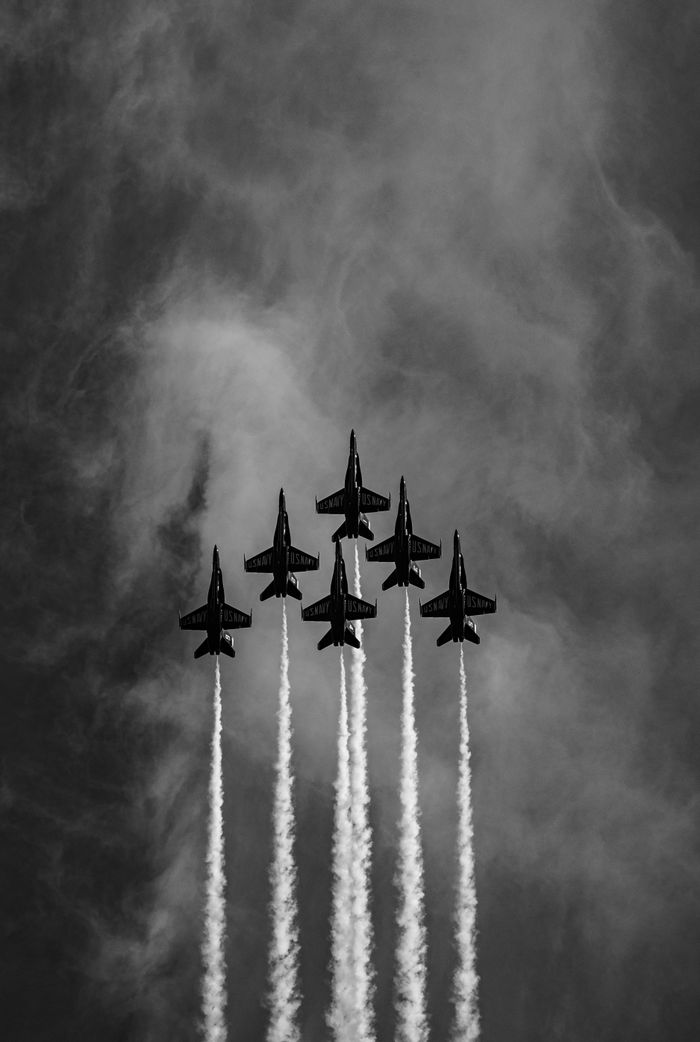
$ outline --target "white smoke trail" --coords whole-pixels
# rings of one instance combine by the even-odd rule
[[[350,780],[347,694],[345,666],[341,649],[340,660],[340,701],[337,752],[338,760],[336,786],[333,855],[333,901],[331,931],[332,945],[332,997],[327,1022],[336,1042],[353,1042],[355,997],[352,951],[353,940],[351,867],[353,854],[352,843],[352,827],[350,815]]]
[[[424,918],[423,862],[421,844],[418,793],[417,744],[414,710],[414,683],[409,597],[406,589],[403,652],[402,688],[403,698],[401,732],[400,827],[397,881],[399,904],[397,914],[398,937],[395,981],[397,1022],[395,1036],[397,1042],[426,1042],[428,1035],[425,992],[426,986],[426,946]]]
[[[289,673],[289,651],[286,607],[283,603],[278,718],[278,749],[273,817],[274,851],[270,875],[272,895],[271,899],[272,933],[269,955],[270,990],[269,995],[270,1019],[267,1034],[267,1042],[298,1042],[300,1035],[297,1021],[300,1002],[298,983],[298,941],[296,887],[296,868],[294,858],[294,815],[292,789],[291,748],[292,733]]]
[[[467,713],[467,688],[463,650],[460,645],[460,730],[458,796],[457,852],[458,866],[455,923],[455,935],[457,951],[457,965],[454,981],[454,991],[455,1019],[453,1033],[454,1042],[476,1042],[480,1034],[479,1014],[477,999],[478,979],[476,965],[476,893],[474,864],[470,764],[470,749]]]
[[[371,960],[373,942],[370,905],[371,837],[369,823],[369,798],[366,744],[366,689],[364,673],[365,659],[364,649],[352,649],[351,683],[352,695],[350,718],[350,755],[351,811],[353,852],[352,861],[353,957],[356,1020],[353,1042],[372,1042],[374,1036],[372,1002],[374,981]],[[361,599],[359,552],[356,542],[354,558],[354,595]],[[362,641],[362,624],[357,622],[357,637]]]
[[[209,792],[209,815],[205,923],[205,930],[202,950],[204,969],[202,1004],[204,1036],[206,1042],[226,1042],[225,1012],[226,1000],[225,929],[225,893],[222,765],[221,737],[222,727],[220,666],[218,656],[216,662],[214,700],[214,724],[211,745],[211,768]]]

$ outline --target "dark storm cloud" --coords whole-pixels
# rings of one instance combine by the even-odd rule
[[[240,557],[270,544],[277,488],[286,485],[294,541],[328,561],[327,526],[310,512],[310,499],[340,485],[350,425],[357,427],[366,483],[392,493],[405,472],[417,530],[436,540],[460,526],[470,581],[500,602],[470,660],[484,1037],[691,1038],[697,1004],[697,897],[691,881],[698,851],[693,564],[697,559],[693,472],[698,382],[693,47],[698,24],[687,10],[505,1],[494,5],[156,4],[107,7],[54,3],[3,18],[3,490],[5,701],[2,793],[9,820],[5,969],[8,1018],[18,1040],[74,1034],[156,1039],[190,1038],[196,1014],[209,672],[195,673],[171,619],[204,600],[211,543],[220,542],[228,600],[247,610],[258,591],[239,572]],[[278,637],[276,613],[260,607],[224,680],[231,1031],[255,1039],[263,1031],[270,795]],[[311,635],[291,627],[291,675],[297,755],[305,1039],[322,1037],[327,958],[328,866],[337,659],[310,655]],[[426,622],[414,626],[431,968],[431,1011],[436,1039],[448,1032],[455,766],[456,666]],[[379,1039],[390,1038],[392,873],[396,813],[399,609],[385,597],[368,645],[371,768],[375,790]],[[434,591],[447,580],[445,560],[424,573]],[[307,598],[326,592],[324,571],[302,584]],[[366,568],[366,592],[380,579]]]

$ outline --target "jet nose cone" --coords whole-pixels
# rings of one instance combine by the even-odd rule
[[[406,485],[404,476],[402,474],[400,481],[400,493],[401,495],[405,495],[406,489]]]
[[[281,487],[279,495],[279,506],[281,510],[285,509],[285,498],[284,489]]]
[[[454,537],[454,544],[456,549],[458,550],[460,546],[460,538],[458,530],[455,530]]]

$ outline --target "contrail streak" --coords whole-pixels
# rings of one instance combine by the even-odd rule
[[[395,1036],[396,1042],[426,1042],[428,1035],[425,992],[426,986],[426,946],[424,920],[423,862],[421,845],[418,797],[417,742],[414,711],[414,681],[409,599],[407,589],[405,601],[402,683],[403,702],[401,730],[400,827],[397,881],[399,903],[397,914],[398,938],[395,979],[397,1022]]]
[[[477,999],[478,979],[476,967],[476,898],[471,797],[470,752],[467,712],[467,688],[463,650],[460,645],[460,737],[459,756],[457,850],[458,867],[455,920],[455,936],[457,951],[457,968],[455,973],[453,990],[455,1011],[453,1036],[454,1042],[475,1042],[480,1036],[479,1014]]]
[[[333,853],[333,900],[331,929],[332,949],[332,996],[327,1022],[336,1042],[353,1042],[355,994],[352,953],[353,937],[352,908],[352,827],[350,815],[350,780],[347,693],[345,667],[342,650],[340,656],[340,701],[337,752],[338,763],[337,767]]]
[[[272,933],[269,955],[269,997],[270,1019],[267,1034],[267,1042],[298,1042],[300,1035],[297,1021],[300,1002],[298,983],[298,956],[299,950],[297,920],[296,869],[294,858],[294,815],[292,789],[291,748],[292,733],[289,673],[289,651],[286,607],[283,603],[278,718],[278,748],[273,818],[274,850],[270,876],[272,895],[271,899]]]
[[[353,853],[352,859],[353,957],[356,1020],[353,1042],[371,1042],[374,1038],[372,1003],[374,982],[371,960],[373,940],[369,897],[371,861],[371,836],[368,818],[369,812],[369,796],[366,745],[366,689],[364,673],[365,659],[364,649],[352,650],[351,682],[352,696],[350,716],[350,755],[351,811]],[[354,595],[361,599],[359,552],[356,542],[354,558]],[[357,622],[357,637],[362,641],[362,624]]]
[[[221,734],[221,684],[219,660],[217,655],[215,675],[214,704],[214,724],[211,745],[211,770],[209,792],[209,814],[205,924],[205,931],[202,950],[204,969],[202,1004],[204,1036],[206,1042],[226,1042],[225,1012],[226,1002],[224,841],[222,808],[223,802]]]

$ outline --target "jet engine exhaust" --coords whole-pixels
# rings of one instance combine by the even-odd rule
[[[374,1034],[372,1002],[374,981],[371,959],[373,942],[370,903],[371,835],[368,819],[369,797],[366,745],[366,715],[365,652],[362,647],[351,652],[350,767],[351,791],[351,814],[353,853],[352,860],[353,954],[356,1012],[356,1028],[353,1038],[354,1042],[372,1042]],[[360,568],[358,547],[356,542],[354,558],[354,596],[361,598]],[[362,623],[357,622],[357,635],[362,645]]]
[[[457,953],[457,965],[453,985],[454,1016],[453,1042],[476,1042],[480,1033],[478,1002],[478,978],[476,966],[476,896],[474,862],[470,764],[470,749],[467,713],[467,686],[462,645],[460,645],[460,733],[458,787],[457,859],[458,863],[455,918],[455,938]]]
[[[278,715],[278,747],[273,817],[273,859],[270,871],[272,932],[269,954],[269,999],[270,1019],[266,1037],[268,1042],[298,1042],[300,1037],[297,1018],[300,1004],[298,958],[299,952],[294,844],[295,829],[291,756],[292,733],[289,672],[289,649],[286,607],[283,602]]]
[[[405,600],[404,637],[403,642],[401,750],[399,846],[396,882],[398,891],[397,927],[398,931],[395,978],[396,1010],[397,1021],[395,1038],[400,1042],[426,1042],[428,1035],[426,1008],[426,943],[424,919],[424,888],[418,793],[417,742],[414,709],[414,680],[409,597],[407,588]]]
[[[335,802],[332,875],[333,882],[331,932],[331,964],[332,986],[331,1004],[327,1016],[327,1023],[335,1042],[353,1042],[355,993],[353,969],[352,875],[352,841],[348,717],[346,675],[342,648],[340,654],[340,695],[337,749],[337,775],[335,785]]]
[[[214,722],[211,746],[211,769],[209,791],[209,812],[205,922],[205,930],[202,948],[204,971],[202,1005],[204,1035],[206,1042],[226,1042],[225,1012],[226,1002],[225,924],[225,873],[224,856],[222,762],[221,735],[222,730],[221,685],[219,659],[217,655],[215,673],[214,706]]]

